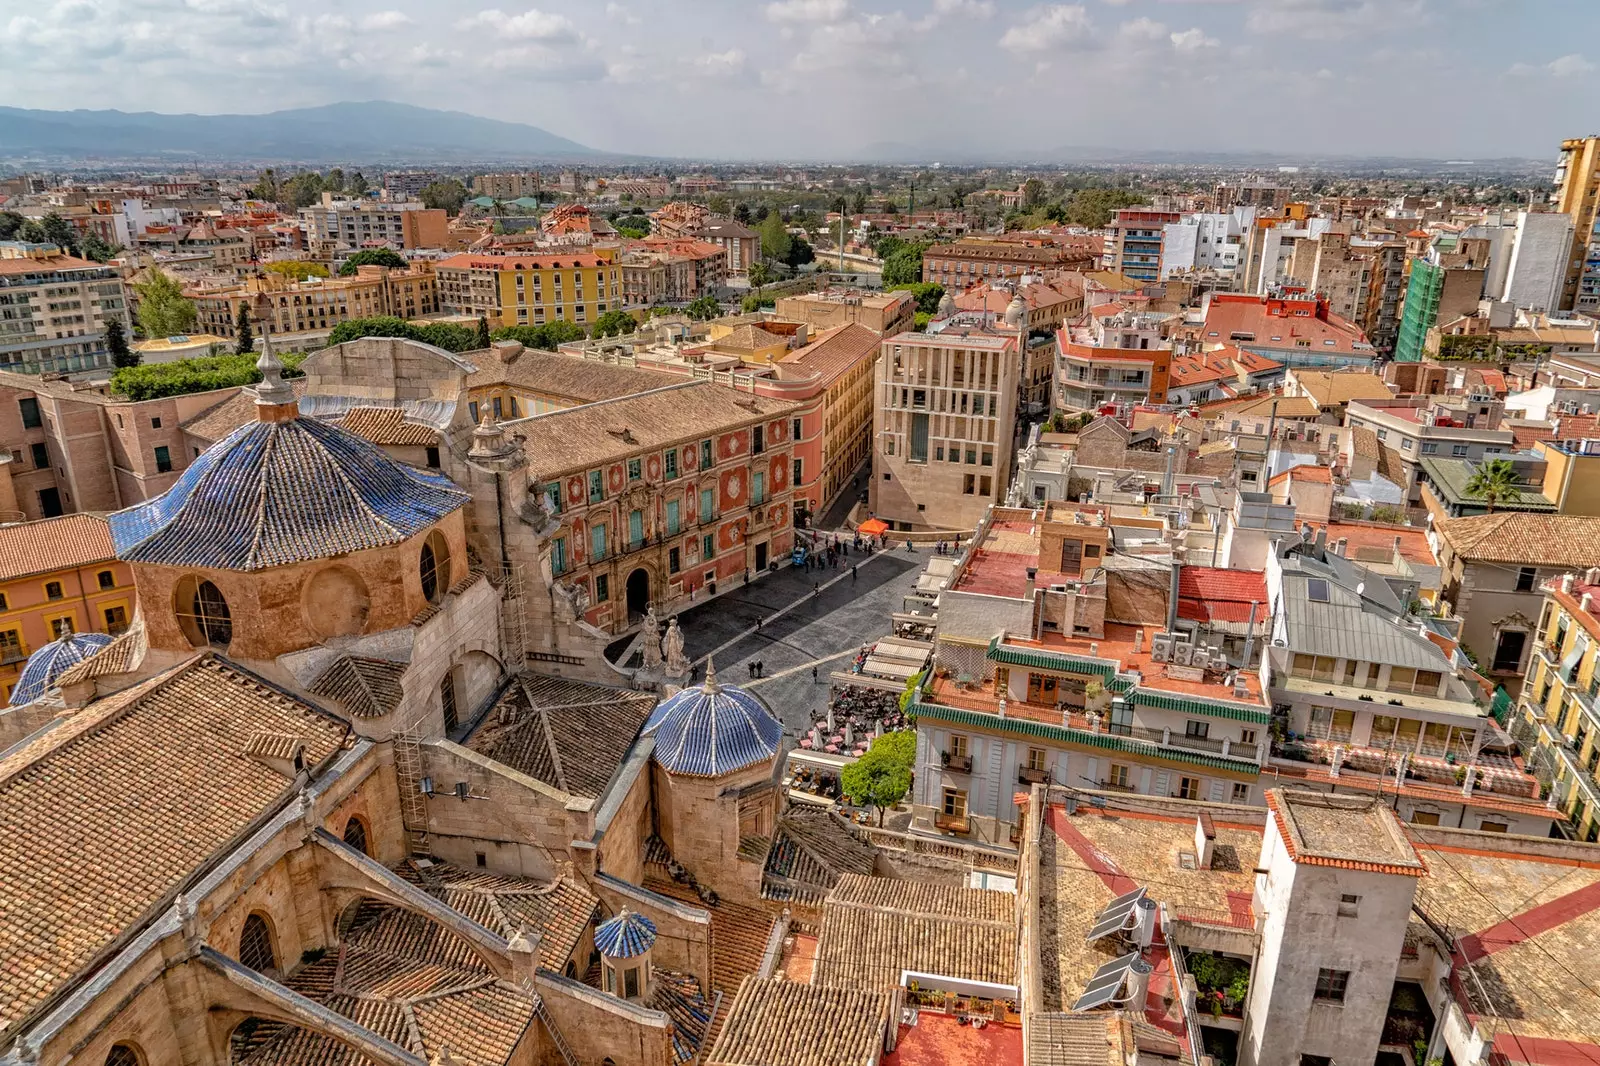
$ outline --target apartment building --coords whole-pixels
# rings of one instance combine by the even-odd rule
[[[501,201],[510,201],[526,197],[537,198],[543,190],[542,175],[536,171],[480,174],[473,177],[471,188],[475,194]]]
[[[1529,770],[1539,779],[1555,809],[1566,818],[1566,828],[1577,840],[1600,842],[1600,575],[1600,571],[1591,567],[1577,573],[1568,573],[1538,586],[1543,602],[1531,633],[1529,666],[1510,728],[1513,737],[1522,745]]]
[[[824,331],[808,344],[776,361],[775,368],[780,378],[811,378],[821,397],[821,404],[809,403],[794,417],[793,450],[794,508],[802,521],[824,513],[841,495],[855,489],[854,479],[872,453],[875,369],[884,336],[864,325],[852,323]]]
[[[423,190],[429,185],[443,180],[443,175],[429,171],[395,171],[384,174],[382,187],[386,200],[393,202],[410,203],[418,201]]]
[[[505,433],[523,436],[531,483],[542,486],[543,507],[560,528],[548,537],[551,580],[571,591],[585,621],[607,632],[621,633],[640,620],[651,606],[666,614],[689,602],[696,593],[714,594],[719,584],[786,561],[793,544],[792,404],[760,396],[743,395],[709,382],[688,382],[503,423]]]
[[[0,698],[9,702],[23,665],[29,656],[51,642],[76,634],[93,633],[115,636],[127,630],[136,613],[137,597],[130,567],[117,559],[105,517],[82,514],[0,526]]]
[[[1225,212],[1196,212],[1183,215],[1178,222],[1164,224],[1161,246],[1160,279],[1164,281],[1173,275],[1199,271],[1212,271],[1229,278],[1238,274],[1242,261],[1245,237],[1254,222],[1255,210],[1254,206],[1241,206]]]
[[[1564,213],[1520,211],[1517,215],[1501,299],[1515,308],[1543,312],[1554,312],[1561,307],[1565,277],[1570,261],[1576,231],[1572,216]]]
[[[1215,292],[1207,295],[1203,305],[1203,325],[1190,333],[1204,348],[1228,343],[1294,367],[1345,366],[1371,366],[1378,353],[1358,325],[1333,312],[1326,300],[1295,286],[1265,295]]]
[[[825,331],[849,324],[861,325],[884,338],[912,330],[916,308],[915,298],[908,291],[880,292],[830,288],[822,291],[779,297],[773,311],[779,320],[805,323],[811,331]]]
[[[677,302],[691,301],[699,296],[714,293],[721,287],[728,273],[728,260],[722,246],[706,241],[690,238],[669,238],[653,236],[638,242],[622,255],[624,259],[635,262],[659,261],[665,268],[665,299]]]
[[[55,245],[0,241],[0,370],[30,374],[55,373],[79,375],[112,367],[110,355],[105,346],[105,326],[112,321],[120,322],[127,337],[132,338],[133,326],[126,289],[119,273],[111,267],[61,254]]]
[[[1181,213],[1134,208],[1120,210],[1108,227],[1102,268],[1138,281],[1153,282],[1161,278],[1162,252],[1166,226],[1181,222]]]
[[[939,596],[933,668],[915,703],[918,735],[913,820],[933,829],[991,843],[1008,843],[1021,829],[1012,794],[1035,783],[1244,805],[1263,803],[1259,782],[1272,717],[1258,677],[1165,628],[1166,567],[1130,564],[1111,552],[1113,520],[1106,507],[1052,502],[1035,509],[993,508]]]
[[[1052,398],[1053,410],[1072,412],[1097,410],[1106,404],[1166,403],[1171,380],[1172,343],[1166,336],[1167,316],[1121,309],[1091,316],[1087,323],[1064,328],[1056,334],[1057,355]]]
[[[197,308],[197,324],[204,332],[223,337],[234,338],[239,307],[249,304],[256,334],[290,334],[328,330],[347,320],[375,316],[413,318],[441,311],[439,278],[432,262],[420,261],[403,270],[370,265],[359,267],[355,275],[299,280],[270,272],[225,286],[195,286],[185,290]]]
[[[1009,482],[1023,359],[1020,311],[1016,322],[995,326],[958,314],[937,323],[937,331],[907,332],[884,340],[876,368],[873,437],[874,450],[869,508],[875,516],[899,530],[973,530],[991,505],[1003,499]]]
[[[309,240],[328,242],[336,248],[351,250],[387,246],[395,249],[444,248],[448,243],[448,214],[441,209],[428,209],[419,202],[394,203],[344,199],[332,193],[323,193],[321,204],[303,208],[300,213]]]
[[[111,511],[150,499],[171,487],[189,465],[215,438],[190,434],[190,427],[240,391],[232,388],[131,402],[64,380],[42,381],[34,377],[0,371],[0,443],[10,454],[10,462],[0,462],[0,509],[14,520],[48,518],[68,513]]]
[[[1600,309],[1600,136],[1564,140],[1561,146],[1561,158],[1555,174],[1556,191],[1551,196],[1551,204],[1573,221],[1573,236],[1564,274],[1560,309],[1593,312]]]
[[[1403,475],[1401,487],[1406,490],[1406,500],[1413,506],[1421,503],[1419,470],[1422,461],[1435,456],[1479,461],[1515,450],[1515,435],[1500,426],[1502,409],[1495,401],[1462,401],[1461,405],[1451,405],[1425,397],[1349,400],[1344,425],[1373,431],[1385,456],[1393,460],[1394,473]]]
[[[1095,258],[1076,245],[1051,243],[1034,245],[1019,242],[966,239],[951,244],[933,245],[923,252],[922,281],[943,285],[946,290],[955,293],[980,282],[1060,270],[1086,270],[1095,267]]]
[[[608,310],[622,307],[621,266],[591,252],[495,256],[464,253],[436,262],[440,311],[487,317],[492,328],[565,320],[580,324],[591,323]]]
[[[1451,251],[1437,241],[1423,258],[1412,260],[1408,274],[1394,356],[1396,362],[1417,362],[1422,360],[1428,333],[1436,324],[1475,313],[1483,295],[1489,248],[1488,240],[1459,240]]]
[[[672,240],[693,241],[713,244],[723,252],[726,264],[725,276],[743,276],[760,257],[760,237],[756,231],[732,219],[713,214],[703,205],[681,201],[666,204],[650,214],[653,236]]]

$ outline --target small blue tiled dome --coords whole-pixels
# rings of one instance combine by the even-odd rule
[[[127,561],[250,571],[396,544],[420,532],[463,505],[469,499],[445,477],[401,464],[367,441],[332,424],[312,418],[295,418],[285,421],[254,421],[241,426],[196,459],[167,493],[109,516],[117,555]]]
[[[11,706],[21,706],[35,701],[45,696],[62,673],[110,643],[113,638],[101,632],[66,635],[39,648],[26,661],[11,695]]]
[[[702,686],[682,690],[656,706],[643,731],[656,737],[654,760],[670,773],[712,777],[724,775],[776,756],[782,739],[782,726],[756,697],[738,688],[717,684],[714,667],[708,665],[706,681]]]
[[[593,937],[596,949],[607,958],[632,958],[643,954],[651,948],[657,937],[656,927],[652,920],[641,914],[624,909],[619,914],[598,926]]]

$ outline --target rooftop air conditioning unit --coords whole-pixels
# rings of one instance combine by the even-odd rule
[[[1173,650],[1173,639],[1170,633],[1157,633],[1151,639],[1151,657],[1153,661],[1162,662],[1170,661]]]
[[[1192,664],[1194,653],[1194,646],[1186,642],[1181,642],[1174,645],[1172,652],[1172,661],[1178,664],[1187,666]]]

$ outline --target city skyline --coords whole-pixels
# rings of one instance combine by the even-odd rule
[[[10,106],[55,109],[116,107],[127,111],[256,113],[349,100],[387,99],[533,125],[607,153],[704,158],[1049,158],[1065,149],[1146,146],[1157,152],[1269,152],[1286,157],[1542,158],[1551,144],[1594,125],[1584,105],[1600,87],[1600,64],[1578,44],[1600,26],[1600,14],[1573,0],[1539,2],[1540,19],[1509,23],[1485,0],[1090,0],[1077,4],[1032,4],[1000,0],[776,0],[755,6],[726,3],[467,5],[443,17],[416,0],[352,0],[332,10],[258,0],[70,0],[0,22],[0,99]],[[1433,107],[1426,126],[1408,120],[1408,103]],[[1269,122],[1258,108],[1264,98],[1276,102]]]

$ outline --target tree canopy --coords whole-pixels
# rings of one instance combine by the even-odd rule
[[[398,337],[430,344],[454,353],[478,349],[478,331],[474,328],[445,322],[414,323],[392,316],[373,316],[365,318],[347,320],[334,327],[329,336],[329,345],[335,345],[363,337]]]
[[[16,212],[6,211],[0,211],[0,240],[12,240],[25,223],[24,217]]]
[[[775,213],[770,213],[762,220],[757,228],[760,236],[760,245],[762,253],[768,258],[780,262],[786,262],[790,254],[791,238],[781,217]]]
[[[169,275],[158,269],[153,269],[145,279],[134,283],[134,288],[139,298],[137,315],[140,328],[147,338],[156,338],[187,334],[192,329],[198,317],[194,303],[184,296],[181,284]]]
[[[326,278],[330,275],[328,268],[319,263],[297,260],[285,260],[266,264],[264,270],[279,274],[297,281],[304,281],[310,278]]]
[[[459,212],[467,197],[467,190],[461,182],[455,179],[447,179],[433,182],[421,189],[420,198],[426,208],[442,209],[452,215]]]
[[[916,731],[908,729],[888,733],[874,740],[868,750],[859,759],[843,768],[840,774],[841,788],[854,804],[877,808],[879,825],[882,825],[884,811],[902,800],[910,789],[916,746]]]
[[[597,339],[612,336],[622,336],[633,333],[637,324],[633,316],[622,310],[611,310],[600,315],[592,325],[590,336]]]
[[[355,252],[344,261],[339,270],[340,276],[352,276],[356,274],[359,267],[369,265],[379,266],[394,269],[404,269],[408,264],[402,255],[388,248],[366,249]]]
[[[1517,494],[1519,481],[1514,465],[1507,459],[1495,459],[1481,464],[1472,475],[1464,487],[1464,494],[1483,499],[1488,513],[1492,514],[1500,501]]]
[[[235,343],[235,354],[244,355],[252,353],[254,345],[254,338],[250,311],[248,302],[241,302],[238,309],[235,325],[236,338]]]
[[[916,311],[928,315],[936,314],[939,304],[945,293],[943,286],[930,282],[908,282],[888,286],[888,291],[910,291],[916,301]]]
[[[140,356],[131,350],[121,320],[113,319],[106,324],[106,347],[116,368],[139,366]]]
[[[560,344],[583,339],[586,335],[583,327],[565,320],[557,320],[543,324],[503,327],[492,332],[492,341],[514,340],[523,344],[526,348],[550,351],[555,350]]]
[[[126,367],[116,370],[111,377],[110,392],[137,401],[254,384],[262,380],[251,355],[229,354]],[[281,357],[285,367],[283,377],[289,378],[302,376],[298,368],[304,357],[302,353],[288,353]]]
[[[712,295],[703,295],[687,305],[684,312],[691,318],[698,321],[706,321],[719,317],[722,313],[720,305]]]
[[[882,283],[889,288],[921,282],[922,257],[927,244],[923,242],[909,243],[888,237],[880,246],[879,254],[882,258]],[[881,249],[886,246],[893,247],[887,254]],[[895,245],[891,246],[889,241],[894,241]]]
[[[611,222],[613,226],[621,236],[631,239],[641,239],[649,235],[651,231],[651,225],[647,216],[634,214],[619,216]]]
[[[95,233],[90,233],[83,236],[79,243],[79,252],[84,258],[104,264],[123,250],[122,246],[110,243]]]

